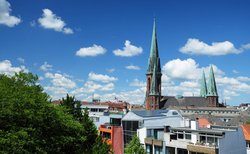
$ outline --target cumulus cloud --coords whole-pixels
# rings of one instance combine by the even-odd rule
[[[171,95],[176,96],[174,95],[193,96],[199,96],[200,84],[199,82],[202,74],[202,70],[204,69],[207,80],[209,75],[210,66],[200,67],[198,63],[195,60],[191,59],[179,60],[181,59],[175,59],[168,62],[163,66],[162,83],[162,95]],[[239,94],[244,93],[250,93],[250,84],[248,84],[250,77],[240,76],[234,78],[225,76],[225,73],[215,65],[212,65],[214,70],[216,83],[217,83],[217,88],[220,99],[228,100],[235,96],[241,95]]]
[[[250,49],[250,44],[242,45],[242,47],[238,49],[234,47],[234,44],[228,41],[220,42],[214,42],[210,45],[198,39],[194,38],[189,38],[185,45],[184,46],[180,48],[180,52],[187,54],[206,55],[213,56],[217,56],[231,54],[238,54],[244,51],[245,50]]]
[[[135,65],[129,65],[125,67],[126,69],[133,70],[140,70],[140,67]]]
[[[131,44],[132,43],[128,40],[126,40],[125,43],[125,47],[123,47],[123,50],[119,49],[114,50],[113,52],[116,56],[129,57],[135,56],[141,54],[143,51],[142,47],[137,47]]]
[[[99,81],[105,83],[112,82],[117,80],[117,78],[110,76],[101,74],[93,73],[95,72],[90,72],[88,75],[88,79],[94,81]]]
[[[248,77],[242,76],[240,76],[236,78],[240,81],[250,81],[250,78]]]
[[[169,77],[177,79],[196,79],[201,75],[199,74],[201,70],[199,68],[198,70],[199,64],[196,63],[195,60],[188,58],[190,59],[184,60],[183,60],[178,59],[172,60],[166,63],[163,67],[163,72],[169,76]]]
[[[140,80],[136,78],[137,79],[135,79],[128,85],[135,87],[146,87],[146,82],[140,81]]]
[[[76,56],[85,57],[90,56],[94,57],[95,56],[102,55],[106,53],[106,49],[99,45],[93,44],[93,46],[89,47],[81,48],[77,51],[76,52]]]
[[[245,50],[243,49],[247,50],[250,49],[250,43],[246,44],[245,44],[241,46],[241,49]]]
[[[234,69],[232,72],[235,74],[238,74],[239,72],[239,71]]]
[[[13,67],[11,63],[11,61],[7,60],[2,60],[4,61],[0,61],[0,74],[3,74],[11,76],[15,74],[16,73],[20,72],[21,71],[28,72],[28,69],[25,68],[25,66]]]
[[[45,73],[45,77],[48,78],[52,79],[51,80],[51,83],[54,85],[52,86],[65,88],[67,89],[71,89],[76,87],[76,83],[70,79],[61,74],[57,73],[53,74],[53,73],[46,72],[48,73]]]
[[[113,90],[115,86],[114,87],[114,83],[110,83],[104,84],[95,83],[94,81],[88,81],[84,84],[85,90],[86,88],[85,93],[92,93],[98,91],[109,91]]]
[[[109,68],[111,69],[107,69],[106,68],[107,72],[112,73],[116,70],[113,68]]]
[[[19,57],[17,59],[20,63],[24,63],[25,61],[23,58]]]
[[[107,101],[114,100],[114,98],[118,98],[116,99],[124,101],[131,103],[132,104],[143,104],[145,99],[145,91],[146,91],[145,87],[141,87],[133,90],[120,92],[118,92],[108,93],[100,95],[99,95],[102,101]]]
[[[66,23],[61,19],[62,18],[55,15],[57,14],[55,14],[49,9],[43,9],[43,13],[41,18],[38,19],[38,22],[43,28],[48,29],[52,29],[56,31],[65,33],[66,34],[72,34],[74,33],[72,29],[64,26],[66,26]]]
[[[9,2],[5,0],[0,0],[0,24],[5,25],[9,27],[13,27],[17,25],[21,22],[21,18],[20,18],[10,15],[12,10],[11,11],[11,6]]]
[[[170,61],[165,64],[164,65],[162,71],[163,69],[163,73],[164,73],[169,77],[174,79],[187,80],[196,80],[200,78],[201,76],[202,70],[204,70],[208,75],[209,69],[210,71],[210,66],[204,67],[199,67],[199,64],[193,59],[189,58],[185,60],[177,59],[175,59]],[[213,65],[213,69],[215,74],[219,76],[223,75],[224,73],[222,70],[218,69],[216,65]]]
[[[53,66],[49,64],[45,61],[43,65],[40,66],[40,70],[45,71],[51,71]]]

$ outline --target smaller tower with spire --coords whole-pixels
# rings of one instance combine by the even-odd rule
[[[200,90],[200,96],[202,97],[206,97],[207,95],[207,87],[205,74],[203,69],[202,77],[200,81],[200,87],[201,85]]]
[[[208,82],[207,93],[207,97],[208,105],[211,107],[217,107],[219,106],[218,99],[218,95],[217,90],[216,83],[214,75],[214,73],[212,65],[210,66],[210,70]]]

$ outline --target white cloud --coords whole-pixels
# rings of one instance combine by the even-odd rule
[[[4,61],[0,61],[0,74],[4,74],[12,76],[13,75],[16,73],[20,72],[21,71],[28,72],[28,70],[24,67],[26,66],[13,67],[10,61],[8,60],[2,60]]]
[[[194,38],[189,38],[186,44],[182,47],[180,49],[181,52],[187,54],[207,55],[213,56],[217,56],[231,54],[238,54],[244,51],[244,49],[248,49],[250,48],[250,44],[244,45],[240,49],[236,49],[234,46],[234,44],[228,41],[220,42],[214,42],[210,45],[209,45],[206,43]]]
[[[36,25],[36,21],[32,20],[30,23],[31,28],[32,27],[35,27]]]
[[[135,65],[129,65],[125,67],[126,69],[133,70],[140,70],[140,67]]]
[[[76,83],[70,79],[66,77],[61,74],[57,73],[53,74],[48,72],[46,74],[45,72],[45,77],[48,78],[52,79],[51,80],[51,83],[54,85],[52,86],[65,88],[67,89],[71,89],[76,87]]]
[[[112,81],[116,81],[117,79],[117,78],[110,76],[101,74],[97,74],[93,72],[90,72],[88,75],[89,80],[98,81],[105,83],[112,82]]]
[[[109,91],[113,90],[115,86],[114,85],[113,83],[101,84],[96,83],[92,81],[88,81],[84,84],[85,92],[86,93],[92,93],[98,91]]]
[[[250,43],[246,44],[245,44],[241,46],[241,49],[245,50],[243,49],[247,50],[250,49]]]
[[[236,74],[238,74],[240,72],[236,70],[231,71]]]
[[[73,30],[70,28],[66,27],[65,28],[66,24],[61,18],[61,17],[56,16],[56,14],[52,14],[54,13],[49,9],[43,9],[43,13],[42,17],[38,19],[38,22],[43,28],[48,29],[52,29],[56,31],[65,33],[66,34],[73,34]]]
[[[102,55],[106,53],[106,49],[99,45],[93,44],[93,46],[91,47],[80,48],[77,52],[76,50],[76,55],[81,57],[92,56],[92,57],[95,56]]]
[[[68,91],[68,90],[63,87],[51,86],[46,86],[45,85],[44,90],[49,93],[53,100],[60,99],[61,99],[66,96],[66,94],[70,93]]]
[[[112,73],[116,70],[113,68],[109,68],[111,69],[107,69],[106,68],[107,72]]]
[[[124,101],[131,103],[129,104],[143,104],[145,99],[145,91],[146,91],[145,87],[141,87],[139,88],[134,90],[121,92],[117,93],[109,93],[101,95],[100,96],[100,97],[102,101],[107,101],[115,99],[113,98],[118,98],[116,99]]]
[[[125,47],[123,47],[123,50],[119,49],[114,50],[113,52],[116,56],[129,57],[135,56],[141,54],[143,51],[142,47],[137,47],[131,44],[132,43],[128,40],[126,40],[125,43]]]
[[[23,58],[19,57],[17,59],[20,63],[24,63],[25,61]]]
[[[242,76],[240,76],[236,78],[240,81],[250,81],[250,78],[248,77]]]
[[[195,79],[199,78],[201,74],[200,75],[201,70],[197,67],[199,67],[199,64],[196,63],[195,60],[188,58],[190,59],[184,60],[177,59],[173,60],[172,60],[166,63],[163,67],[163,72],[168,76],[172,78],[179,79]]]
[[[140,81],[140,80],[136,78],[137,79],[135,79],[129,84],[130,86],[139,87],[146,87],[146,82]]]
[[[190,80],[196,80],[200,78],[202,73],[202,70],[204,70],[207,75],[210,69],[210,66],[204,67],[199,68],[199,64],[193,59],[190,58],[185,60],[175,59],[170,61],[165,64],[164,63],[163,70],[162,68],[164,74],[173,79]],[[218,69],[216,65],[213,65],[213,68],[214,72],[217,76],[221,76],[224,75],[224,72],[219,69]]]
[[[19,24],[21,22],[21,18],[20,18],[10,15],[11,11],[12,11],[10,7],[11,7],[10,3],[8,1],[4,0],[0,0],[0,24],[6,25],[6,26],[10,27],[14,27],[14,26]]]
[[[51,71],[53,66],[49,64],[45,61],[43,65],[40,66],[40,70],[45,71]]]
[[[207,80],[209,75],[210,66],[203,67],[199,67],[199,64],[195,60],[191,59],[182,60],[178,59],[175,59],[168,62],[163,66],[162,85],[162,94],[165,95],[176,96],[174,95],[193,96],[199,96],[200,85],[199,81],[201,77],[202,71],[203,69],[205,72]],[[213,69],[215,74],[215,79],[217,84],[217,88],[220,99],[227,100],[231,99],[233,97],[240,95],[241,93],[245,93],[250,94],[250,84],[246,83],[250,81],[250,77],[241,76],[233,78],[225,76],[225,73],[221,70],[215,65],[213,65]],[[167,82],[168,84],[163,83]]]

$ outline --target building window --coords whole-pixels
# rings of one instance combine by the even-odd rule
[[[103,132],[102,135],[103,138],[107,139],[111,139],[111,134],[106,132]]]
[[[158,146],[154,146],[155,152],[153,153],[158,154],[163,154],[162,149],[162,147]]]
[[[91,108],[90,111],[91,112],[97,112],[99,110],[95,108]]]
[[[191,140],[191,134],[185,134],[185,139],[190,140]]]
[[[178,134],[178,139],[183,139],[183,134]]]
[[[148,154],[152,154],[153,150],[152,152],[152,145],[150,145],[146,144],[146,153]]]

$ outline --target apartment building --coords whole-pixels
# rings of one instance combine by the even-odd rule
[[[243,133],[241,127],[232,127],[212,126],[209,128],[199,128],[199,125],[197,121],[190,121],[190,127],[175,127],[165,126],[164,128],[160,127],[146,127],[138,129],[138,135],[140,139],[141,144],[145,147],[147,154],[246,154],[246,145]]]

